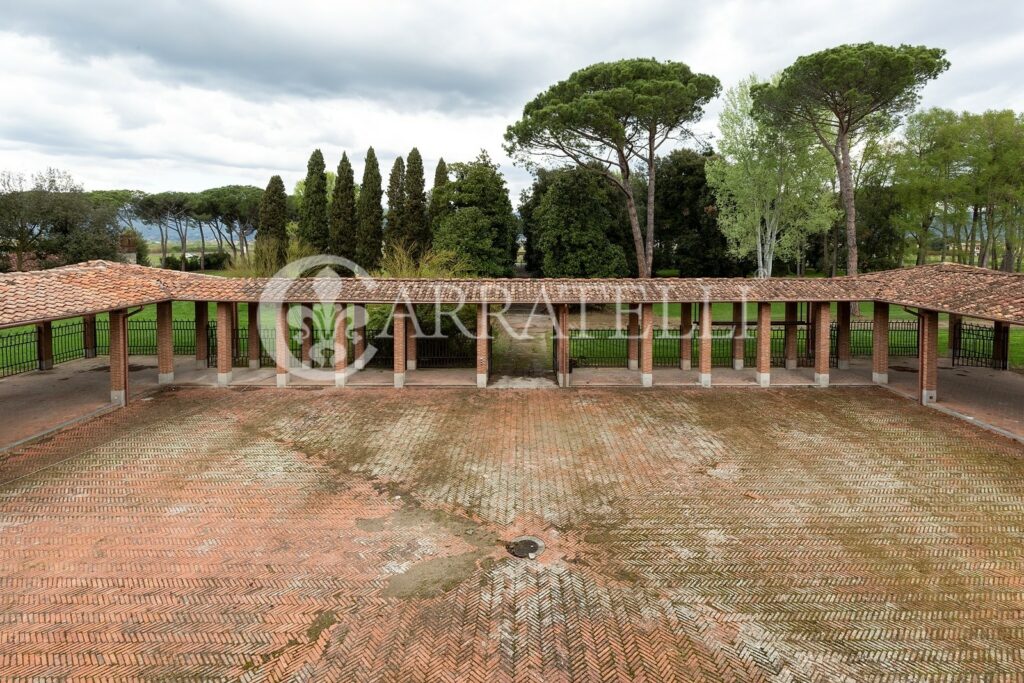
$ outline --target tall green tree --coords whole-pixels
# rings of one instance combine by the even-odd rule
[[[759,83],[752,75],[726,93],[725,106],[719,120],[719,156],[707,163],[707,179],[716,195],[719,227],[729,240],[731,251],[740,258],[752,254],[756,257],[758,278],[771,277],[776,257],[793,257],[806,242],[809,236],[822,233],[831,226],[837,214],[828,184],[832,173],[830,158],[806,132],[772,127],[752,115],[751,89]]]
[[[425,253],[429,247],[431,238],[427,214],[427,198],[425,188],[425,182],[423,160],[419,150],[415,147],[409,152],[406,162],[404,216],[405,226],[404,231],[407,236],[410,249],[415,253]]]
[[[357,200],[357,226],[356,263],[368,271],[375,270],[380,264],[383,233],[382,180],[378,161],[373,148],[369,147],[365,159],[363,176]]]
[[[846,227],[847,253],[847,274],[857,274],[858,266],[854,171],[850,151],[860,135],[873,128],[889,128],[917,104],[921,87],[950,67],[942,49],[904,45],[900,47],[864,43],[842,45],[799,58],[784,70],[776,82],[754,88],[753,97],[758,112],[779,127],[809,130],[832,157],[838,177]]]
[[[410,240],[406,231],[407,225],[405,218],[405,165],[402,157],[398,156],[393,164],[389,177],[387,193],[388,207],[384,237],[386,246],[391,248],[397,245],[408,245]]]
[[[329,226],[331,253],[338,256],[351,260],[355,258],[357,242],[356,196],[354,180],[354,171],[345,151],[337,168],[337,180],[335,184],[330,207]]]
[[[581,167],[593,168],[622,192],[626,200],[639,276],[651,277],[655,242],[656,156],[664,142],[687,135],[686,125],[700,118],[704,105],[718,94],[721,85],[713,76],[695,73],[683,63],[650,59],[628,59],[616,62],[595,64],[574,73],[535,98],[525,106],[522,118],[508,128],[505,136],[507,153],[530,163],[529,158],[569,160]],[[633,177],[639,167],[646,173],[646,225],[641,225]]]
[[[450,181],[448,168],[444,159],[440,158],[436,167],[434,177],[432,188],[429,199],[427,221],[428,229],[433,235],[433,229],[441,215],[446,208],[443,193],[441,189]]]
[[[324,159],[321,151],[317,148],[311,155],[307,165],[307,171],[301,203],[297,234],[300,240],[320,253],[329,253],[330,247],[328,217],[328,198]]]
[[[286,265],[288,252],[287,213],[287,197],[284,184],[279,175],[273,175],[268,183],[259,204],[259,226],[256,236],[256,260],[260,271],[275,272]]]
[[[519,227],[511,205],[505,180],[486,152],[482,152],[473,162],[452,164],[450,168],[455,177],[437,190],[441,208],[438,220],[434,227],[434,249],[448,251],[465,256],[470,268],[475,274],[498,277],[512,275],[515,264]]]

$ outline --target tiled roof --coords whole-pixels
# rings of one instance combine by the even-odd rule
[[[50,270],[0,275],[0,327],[100,312],[168,300],[201,301],[337,301],[359,303],[407,301],[414,303],[449,303],[487,301],[495,304],[544,302],[569,303],[692,301],[838,301],[875,300],[1024,324],[1024,276],[965,266],[942,264],[845,277],[816,279],[798,278],[751,279],[747,278],[550,279],[423,280],[413,279],[332,278],[273,279],[269,278],[228,278],[101,261],[93,261]]]

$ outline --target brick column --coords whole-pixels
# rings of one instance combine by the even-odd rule
[[[205,369],[208,365],[208,301],[197,301],[195,304],[195,321],[196,367],[199,369]]]
[[[38,370],[48,370],[53,368],[53,348],[52,325],[52,321],[46,321],[37,325],[37,364]]]
[[[744,366],[745,344],[745,326],[742,322],[745,317],[745,305],[741,302],[733,302],[733,339],[732,346],[733,366],[734,370],[742,370]]]
[[[406,365],[408,371],[417,370],[417,357],[416,318],[415,307],[409,304],[408,309],[408,314],[406,328]]]
[[[556,345],[556,366],[557,378],[559,386],[566,387],[570,386],[571,382],[568,315],[568,304],[557,304],[557,327],[558,335],[554,341]]]
[[[873,318],[872,375],[872,382],[879,384],[888,384],[889,353],[889,304],[884,302],[875,302]]]
[[[704,387],[710,387],[712,382],[712,302],[702,302],[700,306],[699,321],[700,328],[699,347],[699,360],[700,384]]]
[[[353,310],[353,320],[354,326],[353,335],[354,357],[354,369],[359,370],[365,369],[365,360],[364,356],[366,348],[366,320],[367,312],[364,306],[356,306]]]
[[[627,369],[634,370],[638,369],[639,355],[639,335],[640,319],[639,314],[635,307],[631,306],[628,316],[627,333],[628,337],[627,344]]]
[[[1008,361],[1010,327],[1009,323],[994,321],[993,326],[993,368],[1007,370],[1009,366]]]
[[[158,384],[166,384],[173,383],[174,379],[173,319],[172,303],[168,301],[158,303],[156,309],[158,373]]]
[[[799,302],[785,302],[785,314],[784,347],[785,369],[790,370],[795,370],[798,366],[798,340]]]
[[[127,406],[128,398],[128,369],[127,324],[126,310],[122,309],[109,312],[109,339],[110,379],[111,383],[110,394],[110,402],[116,405]]]
[[[94,358],[97,354],[97,328],[95,315],[83,316],[83,346],[85,358]]]
[[[647,387],[653,386],[653,343],[654,325],[653,304],[646,303],[641,306],[641,319],[642,337],[640,347],[640,359],[641,381],[642,386]]]
[[[259,306],[258,302],[248,302],[247,307],[248,326],[247,339],[248,362],[249,368],[255,370],[260,368],[261,364],[262,340],[260,334],[260,319]]]
[[[335,385],[342,388],[346,385],[348,362],[347,326],[348,306],[342,302],[335,305],[334,330],[333,334]]]
[[[770,302],[758,302],[756,373],[757,383],[762,387],[770,387],[771,347],[772,323],[772,311]]]
[[[961,343],[962,326],[962,316],[952,313],[948,315],[948,349],[950,358],[955,358],[958,354]]]
[[[680,304],[680,368],[683,370],[691,370],[693,324],[693,308],[692,303],[686,302]]]
[[[301,368],[312,368],[313,325],[313,304],[309,303],[302,303],[300,311],[300,326],[302,335],[301,342]]]
[[[281,387],[287,387],[289,382],[290,350],[289,346],[290,334],[290,327],[288,319],[289,304],[283,301],[277,310],[275,322],[275,354],[276,386]]]
[[[849,369],[851,357],[851,302],[838,301],[837,304],[837,369]]]
[[[232,367],[233,306],[231,302],[217,302],[217,359],[218,385],[227,386],[231,383]]]
[[[812,302],[811,307],[814,311],[814,365],[815,369],[814,380],[819,387],[827,387],[829,383],[830,328],[831,320],[830,302]]]
[[[919,377],[920,399],[923,405],[931,404],[936,402],[938,361],[938,312],[922,309],[920,313],[919,344]]]
[[[484,388],[488,385],[489,375],[490,353],[489,322],[489,305],[485,303],[477,304],[476,335],[476,379],[478,388]]]
[[[232,358],[237,357],[240,346],[239,319],[240,321],[239,310],[239,306],[238,302],[233,302],[231,306],[231,328]]]
[[[407,312],[404,305],[396,305],[394,309],[393,322],[393,342],[394,346],[393,359],[393,379],[395,388],[403,388],[405,383],[406,371]]]

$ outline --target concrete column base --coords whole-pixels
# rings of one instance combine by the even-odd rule
[[[935,390],[923,390],[921,394],[921,402],[923,405],[927,405],[936,403],[937,399],[937,394]]]
[[[822,387],[829,387],[829,373],[814,373],[814,381],[817,386]]]
[[[638,360],[632,359],[627,360],[627,369],[631,370],[635,370],[639,369]]]
[[[416,370],[417,368],[417,362],[414,360],[407,360],[406,362],[406,366],[407,370]]]
[[[169,384],[174,382],[174,371],[166,373],[158,373],[158,384]]]
[[[347,373],[343,372],[335,372],[335,387],[345,387],[347,379]]]
[[[798,363],[796,359],[785,359],[785,370],[796,370],[798,366]]]
[[[843,360],[841,359],[837,361],[837,368],[841,370],[846,370],[850,368],[850,360]]]
[[[394,373],[393,378],[394,388],[403,388],[405,384],[406,374],[404,373]]]
[[[312,363],[309,361],[302,361],[300,366],[304,369],[312,369]]]
[[[110,393],[110,401],[112,404],[124,406],[126,402],[126,392],[123,390],[112,390]]]
[[[231,383],[232,375],[231,371],[224,373],[218,372],[217,379],[219,386],[227,386]]]
[[[250,360],[248,365],[249,369],[253,370],[257,370],[261,368],[261,364],[259,360]]]
[[[484,374],[478,373],[476,376],[476,383],[478,388],[486,388],[488,383],[488,376],[485,372]]]
[[[557,380],[558,386],[563,387],[568,387],[569,385],[567,376],[563,373],[557,373]]]
[[[744,367],[744,361],[741,359],[733,359],[733,370],[742,370]]]
[[[276,376],[276,386],[280,388],[286,388],[289,384],[289,375],[286,373],[277,373]]]
[[[685,370],[691,370],[691,366],[692,364],[690,359],[684,359],[680,361],[680,369]]]
[[[712,373],[700,373],[700,384],[702,387],[709,388],[712,386]]]
[[[888,384],[888,373],[884,373],[872,372],[872,382],[878,384]]]
[[[770,372],[756,372],[756,379],[759,386],[763,388],[766,388],[770,386]]]
[[[355,359],[353,364],[356,371],[365,369],[365,359],[361,357],[356,359]]]
[[[653,387],[653,373],[641,373],[641,385],[644,387]]]

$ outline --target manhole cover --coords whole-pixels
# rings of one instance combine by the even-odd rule
[[[544,544],[540,539],[532,536],[521,536],[506,543],[506,549],[512,555],[519,558],[534,559],[544,550]]]

